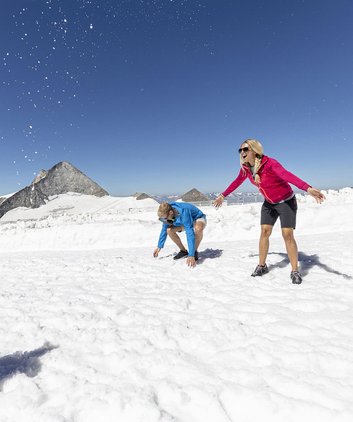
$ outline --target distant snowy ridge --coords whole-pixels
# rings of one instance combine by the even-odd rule
[[[18,208],[7,213],[0,221],[0,250],[71,250],[150,246],[155,246],[161,226],[156,214],[158,203],[152,199],[138,200],[132,197],[96,197],[72,193],[55,196],[45,205],[36,209]],[[353,215],[353,189],[347,188],[339,190],[326,192],[327,200],[319,206],[310,196],[297,195],[299,204],[297,233],[305,234],[322,233],[333,230],[339,232],[347,229],[341,223],[341,217]],[[205,234],[205,241],[234,241],[244,239],[258,239],[261,202],[239,206],[228,206],[217,210],[210,206],[203,208],[208,220],[208,225]],[[331,219],[337,212],[336,207],[341,204],[346,204],[340,210],[340,218]],[[280,236],[279,226],[277,223],[273,236]]]
[[[58,163],[48,170],[41,170],[32,183],[4,200],[0,202],[0,218],[11,210],[19,207],[36,208],[46,204],[50,196],[73,192],[100,197],[108,195],[108,192],[70,163],[64,161]]]

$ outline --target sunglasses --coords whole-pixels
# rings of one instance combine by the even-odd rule
[[[159,220],[160,221],[165,224],[173,224],[175,220],[175,218],[168,218],[160,217]]]
[[[248,152],[249,151],[249,147],[245,147],[243,148],[239,148],[238,153],[241,154],[243,152]]]

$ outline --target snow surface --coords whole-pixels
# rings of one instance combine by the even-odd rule
[[[325,202],[318,206],[311,197],[299,196],[298,226],[296,231],[303,282],[300,286],[292,285],[289,278],[290,269],[279,227],[275,227],[268,256],[269,274],[260,279],[249,276],[257,263],[260,204],[229,206],[216,210],[210,207],[202,208],[208,219],[197,268],[192,269],[171,258],[176,249],[169,240],[157,259],[152,257],[161,227],[156,216],[158,204],[150,199],[138,201],[133,198],[100,198],[71,194],[54,197],[43,207],[33,210],[23,208],[10,211],[0,221],[0,422],[13,422],[223,422],[292,421],[349,422],[353,421],[353,189],[347,188],[338,191],[329,191]]]

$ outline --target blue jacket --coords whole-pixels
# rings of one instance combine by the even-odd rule
[[[195,252],[195,236],[193,226],[194,221],[200,218],[205,218],[206,216],[203,212],[194,205],[189,203],[177,202],[170,202],[170,206],[178,212],[178,214],[173,224],[174,227],[179,227],[183,226],[185,230],[187,238],[189,256],[194,256]],[[170,227],[168,223],[164,223],[159,237],[158,248],[163,248],[167,237],[167,231],[168,227]]]

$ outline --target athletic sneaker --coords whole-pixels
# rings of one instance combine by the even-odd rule
[[[188,251],[184,251],[180,250],[174,257],[173,259],[176,260],[183,258],[187,256],[188,256]]]
[[[262,266],[258,264],[254,271],[254,272],[250,275],[254,277],[258,276],[262,276],[267,273],[269,272],[267,265],[266,264]]]
[[[298,272],[300,271],[291,271],[290,277],[292,281],[293,284],[301,284],[302,282],[302,277],[300,273]]]
[[[199,258],[198,251],[195,251],[194,257],[196,262]]]

